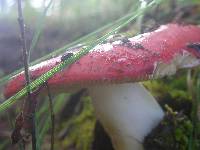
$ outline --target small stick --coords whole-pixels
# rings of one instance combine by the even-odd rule
[[[51,121],[52,125],[51,130],[51,150],[54,150],[54,138],[55,124],[54,125],[55,117],[53,107],[52,97],[51,94],[50,89],[48,85],[48,82],[46,82],[46,85],[45,83],[47,90],[47,92],[49,100],[49,105],[51,116]]]
[[[29,66],[29,61],[28,56],[29,56],[26,46],[25,28],[24,20],[23,17],[21,4],[21,0],[18,0],[18,19],[21,35],[21,40],[23,51],[22,49],[23,59],[24,67],[25,71],[26,85],[29,85],[30,83]],[[31,121],[32,127],[31,131],[32,137],[32,149],[35,150],[36,150],[36,143],[35,126],[35,111],[33,111],[31,115],[32,116]],[[28,86],[27,90],[28,96],[27,100],[26,98],[23,106],[23,110],[28,108],[28,109],[32,107],[31,94],[30,87]]]
[[[30,80],[29,69],[28,61],[29,63],[28,56],[28,52],[26,46],[25,30],[25,26],[23,17],[22,13],[21,0],[18,0],[18,19],[21,35],[21,40],[23,51],[22,50],[23,54],[23,58],[25,71],[26,83],[27,85],[30,84]],[[29,95],[30,94],[30,90],[28,90]]]

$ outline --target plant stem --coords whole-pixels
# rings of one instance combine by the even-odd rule
[[[55,124],[55,120],[54,122],[55,118],[54,112],[53,108],[53,105],[52,98],[49,86],[48,87],[48,82],[44,83],[46,84],[47,91],[49,100],[49,107],[51,115],[51,121],[52,125],[51,130],[51,150],[54,150],[54,138]]]
[[[26,98],[23,106],[23,110],[28,108],[28,109],[32,107],[31,95],[30,86],[29,87],[30,82],[29,67],[29,60],[28,56],[29,56],[26,46],[25,28],[25,26],[22,11],[21,0],[18,0],[18,21],[20,29],[21,35],[22,50],[23,59],[25,74],[27,89],[28,98],[27,99]],[[35,111],[31,112],[30,116],[32,116],[31,121],[32,127],[31,131],[32,137],[32,149],[35,150],[36,150],[36,144],[35,127]]]

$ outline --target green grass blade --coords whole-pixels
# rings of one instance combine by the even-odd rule
[[[74,55],[68,59],[62,62],[56,66],[52,69],[45,73],[41,76],[32,82],[31,82],[29,86],[31,91],[34,91],[37,87],[41,86],[44,82],[50,78],[56,73],[60,71],[65,67],[73,63],[77,60],[81,58],[82,56],[86,54],[93,48],[97,45],[101,43],[102,41],[106,40],[106,38],[113,34],[117,32],[139,16],[147,9],[150,8],[156,4],[157,3],[162,1],[155,0],[150,3],[144,8],[143,9],[139,9],[134,13],[132,17],[131,17],[126,21],[120,25],[115,28],[111,31],[100,38],[95,41],[97,42],[92,42],[91,44]],[[26,86],[16,94],[5,101],[0,105],[0,112],[4,111],[17,101],[19,99],[26,95],[27,95],[27,86]]]
[[[38,41],[44,26],[45,20],[45,18],[49,9],[53,2],[53,0],[52,0],[48,3],[47,7],[45,7],[44,11],[41,16],[40,15],[37,22],[38,22],[36,26],[37,26],[36,29],[37,29],[33,37],[33,39],[31,43],[31,45],[29,51],[29,56],[28,60],[30,60],[31,53],[35,47]]]
[[[60,54],[67,50],[69,48],[75,45],[83,42],[88,40],[89,39],[93,38],[93,37],[101,32],[103,32],[105,30],[110,28],[111,26],[120,24],[120,23],[125,21],[130,18],[133,14],[134,13],[130,13],[121,18],[100,28],[93,32],[73,42],[64,46],[65,47],[60,48],[56,50],[55,50],[49,54],[46,55],[36,60],[31,63],[30,62],[30,66],[32,66],[40,62],[52,57],[56,57],[55,56]],[[10,80],[14,76],[24,70],[23,69],[23,68],[20,69],[10,74],[5,76],[0,79],[0,86],[4,84],[6,81]]]
[[[195,92],[196,96],[192,102],[192,110],[191,117],[193,126],[192,133],[191,131],[190,136],[188,144],[188,150],[197,150],[197,139],[198,141],[197,137],[198,133],[197,134],[198,130],[198,109],[200,102],[200,74],[197,79],[196,91]]]

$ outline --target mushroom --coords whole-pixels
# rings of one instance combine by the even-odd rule
[[[48,84],[52,91],[56,93],[60,92],[71,91],[82,88],[87,88],[91,96],[96,115],[111,138],[113,146],[117,150],[139,150],[143,149],[142,143],[146,135],[154,128],[155,128],[162,119],[164,115],[163,111],[152,95],[138,82],[141,81],[159,78],[175,74],[178,69],[195,67],[200,65],[200,53],[198,43],[200,40],[200,28],[196,26],[190,25],[185,26],[174,24],[169,24],[167,25],[163,25],[155,31],[129,38],[122,37],[121,39],[113,40],[103,44],[98,45],[87,54],[73,64],[56,74],[50,79],[48,80]],[[38,77],[65,59],[72,56],[77,51],[69,51],[63,56],[59,56],[45,61],[30,68],[30,74],[34,77]],[[6,86],[4,92],[5,97],[7,98],[13,95],[25,85],[24,71],[12,78]]]

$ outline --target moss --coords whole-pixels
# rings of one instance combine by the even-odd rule
[[[181,111],[188,116],[191,114],[192,104],[192,98],[188,91],[186,90],[185,89],[186,83],[186,79],[181,77],[179,78],[181,79],[176,79],[176,77],[174,78],[166,78],[165,80],[161,80],[151,81],[144,82],[144,84],[151,93],[158,101],[163,109],[164,109],[164,105],[167,104],[175,110],[179,112]],[[177,85],[180,84],[180,86]]]
[[[167,110],[166,114],[162,122],[146,137],[144,144],[146,149],[149,150],[156,150],[160,149],[167,150],[171,149],[172,150],[186,150],[188,147],[189,139],[191,131],[192,133],[193,128],[192,123],[189,119],[188,117],[181,113],[176,113],[178,112],[173,111],[173,109],[168,106],[166,106],[166,110]]]
[[[93,132],[95,124],[94,110],[91,104],[91,99],[88,97],[84,97],[82,98],[83,104],[83,109],[80,114],[73,117],[65,124],[65,128],[67,127],[69,131],[67,136],[62,142],[63,147],[67,148],[66,149],[72,146],[79,150],[86,150],[90,149],[90,146],[93,139]]]
[[[161,80],[149,81],[144,82],[144,84],[151,92],[155,97],[161,98],[165,96],[168,94],[174,99],[184,99],[191,100],[191,97],[187,91],[186,84],[186,78],[181,77],[177,79],[173,78],[166,78],[165,80]]]
[[[194,108],[193,104],[196,97],[194,93],[193,97],[187,88],[186,75],[184,71],[180,71],[175,77],[167,77],[162,80],[144,82],[144,84],[149,90],[156,98],[166,112],[166,115],[164,119],[146,138],[144,143],[146,150],[161,150],[159,149],[166,150],[187,150],[189,149],[196,150],[200,149],[200,125],[198,119],[194,122],[191,116]],[[196,89],[195,85],[196,78],[194,78],[193,81],[194,84],[192,88]],[[170,105],[166,107],[165,104]]]

